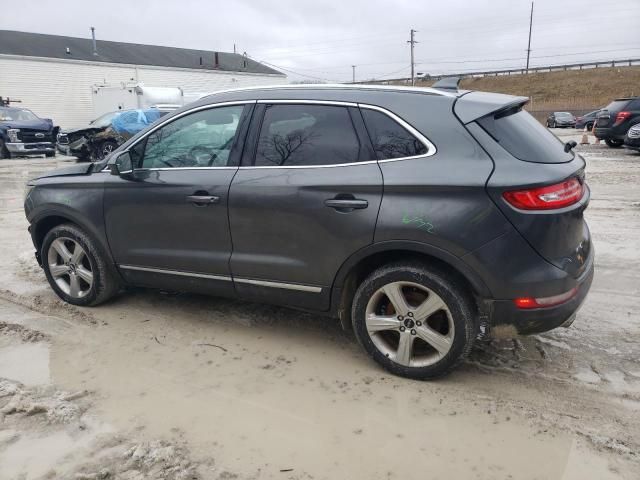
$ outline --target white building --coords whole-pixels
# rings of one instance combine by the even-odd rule
[[[55,124],[65,128],[83,126],[94,118],[93,96],[97,86],[114,87],[139,84],[149,87],[178,87],[184,91],[186,97],[194,93],[210,93],[220,90],[237,87],[282,84],[287,82],[286,75],[240,54],[96,40],[95,49],[91,38],[79,38],[0,30],[0,96],[21,101],[17,106],[29,108],[42,118],[52,118]]]

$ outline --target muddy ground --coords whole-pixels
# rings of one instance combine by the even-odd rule
[[[572,327],[536,336],[500,340],[477,346],[467,363],[444,380],[427,383],[395,378],[374,365],[334,320],[286,309],[221,299],[143,290],[133,290],[98,308],[76,308],[59,302],[35,261],[22,206],[24,181],[40,172],[74,161],[66,158],[5,160],[0,162],[0,343],[0,479],[70,478],[75,479],[258,479],[600,479],[640,479],[640,155],[601,146],[579,147],[587,162],[587,177],[593,196],[587,215],[597,252],[597,272],[591,292]],[[565,140],[576,134],[571,130],[559,132]]]

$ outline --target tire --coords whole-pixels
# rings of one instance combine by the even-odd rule
[[[414,263],[398,262],[377,269],[364,280],[356,291],[352,306],[352,320],[356,338],[368,354],[380,365],[393,374],[414,379],[433,379],[447,374],[464,360],[471,350],[478,330],[478,324],[472,299],[459,284],[459,280],[453,275]],[[406,315],[397,316],[398,309],[393,304],[402,302],[397,295],[398,291],[404,299]],[[421,310],[434,309],[425,318]],[[426,338],[438,345],[438,349],[422,338]],[[393,302],[389,299],[393,297],[397,299]]]
[[[53,158],[57,155],[56,154],[55,152],[50,152],[52,153],[45,153],[45,157],[48,158]]]
[[[0,159],[9,159],[11,158],[11,154],[6,147],[3,140],[0,139]]]
[[[55,227],[46,234],[41,249],[41,255],[44,271],[50,285],[56,294],[67,303],[80,306],[94,306],[104,302],[117,293],[120,287],[114,268],[109,263],[106,256],[97,245],[83,230],[72,224],[63,224]],[[76,250],[79,246],[81,251]]]
[[[556,122],[554,121],[551,128],[557,128]]]
[[[605,142],[609,147],[614,148],[620,148],[624,143],[624,141],[623,140],[613,139],[605,139]]]
[[[117,142],[113,140],[106,140],[101,142],[95,150],[94,158],[97,160],[101,160],[105,158],[105,157],[109,155],[119,146]]]
[[[588,131],[591,131],[593,128],[593,122],[589,123],[587,123],[586,126]]]

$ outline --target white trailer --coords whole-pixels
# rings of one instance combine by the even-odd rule
[[[137,109],[144,109],[154,107],[172,107],[177,108],[185,104],[185,95],[182,89],[178,87],[147,87],[140,83],[136,84],[127,84],[123,83],[118,86],[102,85],[97,85],[92,87],[92,98],[94,119],[106,113],[120,110]]]

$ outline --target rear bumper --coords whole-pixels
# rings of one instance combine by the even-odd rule
[[[49,142],[26,143],[20,142],[15,143],[6,143],[5,145],[9,152],[17,154],[31,155],[50,153],[55,152],[55,147],[53,143]]]
[[[600,128],[596,127],[594,133],[597,138],[605,140],[609,139],[618,140],[624,140],[626,134],[626,130],[624,127],[620,128],[616,127],[608,127]]]
[[[503,326],[514,326],[518,334],[533,334],[548,331],[561,326],[568,326],[573,322],[576,313],[584,301],[593,281],[594,271],[594,263],[592,254],[589,266],[582,274],[576,283],[578,290],[575,296],[566,302],[552,307],[532,309],[520,309],[516,307],[512,300],[497,300],[492,302],[490,314],[490,322],[491,328]]]

